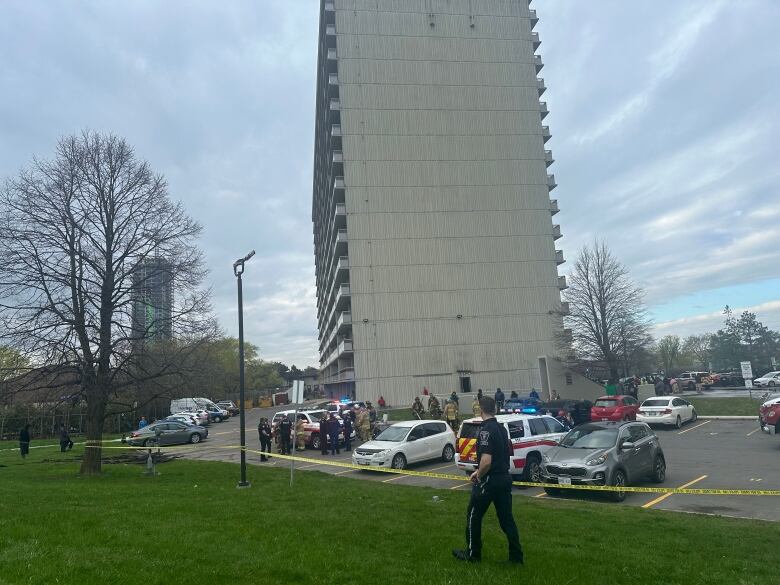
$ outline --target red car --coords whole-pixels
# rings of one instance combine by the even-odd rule
[[[600,422],[603,421],[635,421],[639,407],[639,402],[631,396],[623,395],[615,396],[604,396],[597,399],[594,403],[591,409],[591,420]]]
[[[759,424],[763,431],[773,435],[780,434],[780,397],[775,397],[762,404],[759,410]]]

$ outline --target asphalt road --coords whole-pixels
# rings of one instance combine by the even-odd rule
[[[685,425],[681,430],[660,428],[655,429],[666,455],[667,475],[664,486],[673,487],[780,490],[780,436],[768,436],[760,431],[756,421],[699,420],[695,423]],[[776,521],[780,521],[780,496],[718,496],[643,494],[630,494],[622,505]],[[423,464],[411,465],[408,469],[463,476],[463,482],[341,468],[322,464],[296,462],[296,471],[307,472],[315,471],[372,481],[459,490],[470,489],[466,477],[452,462],[433,461]],[[187,458],[239,462],[239,418],[235,417],[223,423],[211,425],[209,439],[202,444],[181,450]],[[251,449],[259,449],[256,427],[261,416],[269,417],[278,409],[253,409],[247,413],[247,446]],[[351,462],[350,452],[334,456],[322,456],[319,452],[309,449],[302,456],[322,461]],[[257,453],[247,453],[247,460],[250,464],[289,468],[290,462],[279,459],[262,463]],[[578,492],[567,493],[559,498],[606,502],[603,494]],[[515,489],[517,497],[542,497],[554,500],[540,488]]]

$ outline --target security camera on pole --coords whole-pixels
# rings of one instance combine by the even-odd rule
[[[253,249],[249,254],[233,263],[234,274],[237,278],[238,300],[239,347],[239,358],[240,432],[240,459],[241,477],[237,487],[242,488],[247,488],[251,486],[246,477],[246,448],[245,425],[245,388],[244,363],[243,309],[242,288],[242,275],[244,271],[244,264],[256,253]]]

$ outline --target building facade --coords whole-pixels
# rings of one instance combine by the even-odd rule
[[[142,343],[150,341],[168,340],[172,338],[172,320],[173,290],[172,265],[168,260],[161,258],[147,258],[142,261],[133,273],[133,303],[132,308],[133,338],[136,343]]]
[[[316,110],[313,209],[321,378],[327,393],[404,404],[427,388],[432,393],[505,390],[556,389],[562,396],[572,377],[555,359],[557,336],[563,335],[561,291],[566,285],[557,268],[565,259],[555,243],[562,231],[552,221],[559,207],[550,194],[557,184],[548,168],[554,159],[545,146],[551,134],[544,122],[548,107],[539,99],[545,91],[534,10],[523,0],[323,0],[321,7]]]

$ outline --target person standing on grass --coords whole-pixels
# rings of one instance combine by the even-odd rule
[[[25,459],[29,452],[31,440],[30,433],[30,425],[26,424],[19,434],[19,439],[20,453],[22,458]]]
[[[500,526],[507,538],[510,563],[523,564],[524,559],[517,528],[512,512],[512,481],[509,473],[511,446],[506,429],[495,420],[496,404],[494,399],[485,396],[480,402],[482,421],[477,440],[477,469],[469,476],[473,484],[470,501],[467,510],[466,549],[453,549],[452,554],[456,559],[471,562],[481,561],[482,545],[481,536],[482,520],[490,505],[494,504]]]
[[[262,417],[258,426],[259,439],[261,448],[261,461],[268,461],[269,457],[264,453],[271,453],[272,435],[272,429],[267,418]]]
[[[60,438],[60,442],[61,452],[66,452],[66,450],[71,450],[73,446],[73,442],[70,438],[68,431],[63,423],[61,423],[59,432]]]

